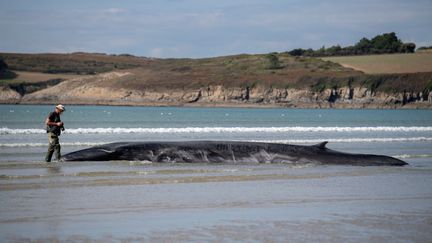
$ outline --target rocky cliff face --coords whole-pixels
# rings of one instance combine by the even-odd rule
[[[251,87],[225,87],[221,85],[210,85],[205,87],[190,89],[143,88],[139,89],[119,88],[115,84],[129,78],[133,78],[134,74],[129,72],[109,72],[86,78],[77,78],[63,81],[53,85],[48,85],[32,92],[23,92],[11,86],[0,86],[0,103],[43,103],[88,104],[135,105],[173,105],[210,106],[271,106],[317,108],[398,108],[402,107],[413,108],[432,108],[432,94],[395,93],[391,94],[371,91],[364,87],[342,87],[337,89],[326,89],[320,92],[314,92],[308,89],[286,89],[259,86]]]

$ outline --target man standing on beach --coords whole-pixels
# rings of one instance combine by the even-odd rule
[[[54,152],[56,152],[55,155],[57,161],[60,161],[61,157],[61,155],[60,151],[61,147],[59,141],[59,137],[61,133],[61,131],[64,131],[64,123],[60,121],[62,120],[60,118],[60,114],[65,111],[65,107],[60,104],[55,107],[55,111],[50,113],[47,118],[45,122],[48,136],[49,144],[47,153],[45,159],[46,162],[51,162],[51,159]]]

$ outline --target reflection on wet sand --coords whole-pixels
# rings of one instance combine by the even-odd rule
[[[58,163],[52,163],[54,164],[49,164],[47,167],[48,171],[48,175],[57,175],[62,173],[61,169],[61,165]]]
[[[342,166],[294,166],[267,164],[257,165],[160,164],[121,161],[94,163],[4,163],[0,165],[0,241],[129,241],[164,242],[217,241],[381,241],[385,240],[426,241],[431,238],[432,206],[432,169],[428,167],[364,167]]]

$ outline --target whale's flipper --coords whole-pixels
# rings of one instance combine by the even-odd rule
[[[312,146],[317,147],[321,149],[327,149],[326,146],[326,145],[328,142],[329,141],[325,141],[320,143]]]

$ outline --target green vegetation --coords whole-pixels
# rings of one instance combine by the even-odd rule
[[[78,78],[78,86],[84,81],[96,87],[106,87],[131,91],[165,94],[174,91],[195,92],[216,92],[223,90],[235,93],[242,91],[241,100],[249,100],[249,92],[265,92],[270,95],[290,92],[276,89],[298,89],[310,91],[311,97],[321,97],[331,89],[331,93],[327,99],[330,103],[336,101],[341,93],[346,91],[349,98],[360,88],[360,92],[378,92],[403,94],[403,104],[414,101],[414,97],[427,97],[432,90],[432,53],[428,51],[431,47],[422,47],[423,52],[413,53],[415,45],[411,43],[404,43],[398,39],[395,33],[386,33],[370,39],[364,38],[353,46],[345,47],[335,46],[313,50],[296,49],[289,52],[251,55],[247,54],[197,59],[179,58],[161,59],[138,57],[127,54],[111,55],[96,53],[49,54],[26,54],[0,53],[0,88],[12,89],[23,95],[47,88],[69,79]],[[93,76],[93,74],[122,70],[124,73],[115,73]],[[401,52],[410,54],[396,54]],[[326,56],[321,58],[315,56]]]
[[[391,32],[376,36],[370,40],[366,38],[363,38],[357,43],[354,46],[342,47],[338,45],[327,48],[323,47],[319,49],[315,50],[311,49],[295,49],[288,52],[290,55],[297,56],[311,56],[315,57],[336,56],[359,55],[375,54],[396,53],[413,53],[415,49],[416,45],[413,43],[404,43],[399,39],[397,37],[395,33]]]
[[[63,81],[64,80],[58,79],[52,79],[54,80],[49,80],[47,81],[30,83],[26,82],[7,82],[3,84],[7,86],[11,89],[14,90],[20,94],[22,95],[31,93],[47,88],[47,87],[56,85]]]
[[[0,59],[0,72],[4,71],[4,70],[8,69],[8,65],[3,61],[5,60]]]
[[[318,80],[315,84],[311,85],[311,90],[312,92],[316,92],[320,93],[324,91],[325,90],[327,86],[326,82],[325,82]]]
[[[432,46],[422,46],[424,47],[420,47],[416,50],[421,51],[431,51],[432,50]]]
[[[309,89],[314,92],[322,92],[328,89],[336,89],[344,87],[364,87],[374,91],[402,92],[406,90],[421,92],[427,88],[432,78],[432,70],[418,73],[390,74],[366,74],[341,65],[332,59],[339,57],[319,58],[300,56],[292,56],[287,53],[277,53],[249,55],[245,54],[201,59],[153,59],[143,58],[126,55],[117,56],[100,54],[77,53],[71,54],[20,54],[0,53],[0,55],[12,70],[29,70],[48,73],[52,71],[54,66],[56,71],[63,71],[67,73],[97,73],[122,69],[134,74],[104,82],[104,86],[134,90],[148,90],[161,91],[174,90],[205,89],[210,86],[237,87],[244,89],[256,87],[271,88]],[[392,62],[400,63],[404,56],[414,58],[404,62],[403,66],[410,64],[420,67],[423,61],[428,68],[432,67],[427,60],[432,54],[401,54],[366,56],[344,57],[339,58],[369,58],[366,62],[377,68],[380,61],[387,65]],[[67,79],[69,75],[60,75],[44,74],[38,79],[32,82],[40,89],[46,84],[40,82],[55,79]],[[23,72],[18,72],[20,76],[12,83],[26,82],[25,92],[29,92],[30,81],[24,75],[37,75]],[[371,61],[385,56],[390,56],[388,60]],[[13,88],[22,91],[23,87],[19,85]],[[393,68],[390,70],[399,70],[404,68]]]
[[[424,92],[432,92],[432,79],[430,79],[430,80],[426,85],[423,91]]]
[[[6,62],[2,59],[0,59],[0,80],[2,79],[7,80],[16,78],[17,75],[14,72],[10,71],[8,66]]]
[[[126,69],[139,67],[149,62],[149,59],[131,56],[119,55],[94,54],[84,53],[62,54],[36,54],[30,55],[24,54],[4,53],[0,53],[0,59],[6,60],[11,70],[39,72],[56,74],[57,73],[86,74],[95,74],[120,69]]]
[[[336,89],[343,87],[363,87],[374,93],[378,91],[388,93],[401,93],[406,91],[419,93],[417,92],[429,93],[432,89],[432,73],[413,73],[409,74],[391,74],[369,75],[357,75],[349,77],[314,77],[306,76],[301,79],[303,86],[308,85],[311,91],[320,93],[327,89]]]
[[[267,58],[269,62],[268,69],[277,69],[281,68],[279,59],[277,55],[277,53],[271,53],[266,56],[266,58]]]

